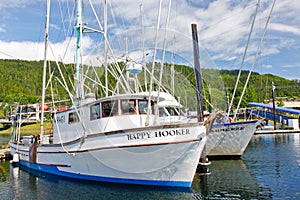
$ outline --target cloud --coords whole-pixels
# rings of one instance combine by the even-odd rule
[[[271,65],[265,65],[264,63],[263,68],[268,69],[270,69],[274,67]]]
[[[9,8],[24,7],[26,6],[34,3],[35,4],[40,2],[43,0],[34,0],[36,1],[28,0],[18,0],[8,1],[2,0],[0,3],[0,10]]]
[[[192,59],[190,54],[192,50],[191,45],[191,23],[198,23],[199,39],[201,48],[207,51],[210,56],[216,61],[233,62],[240,63],[244,52],[251,25],[256,8],[257,0],[244,1],[228,0],[178,0],[172,2],[167,43],[167,47],[169,51],[174,51],[187,60]],[[108,13],[108,28],[109,32],[108,36],[112,41],[111,46],[115,54],[120,55],[124,54],[126,49],[125,44],[125,37],[128,36],[128,47],[130,51],[137,52],[142,49],[141,14],[143,14],[143,24],[145,28],[144,39],[146,47],[154,46],[157,19],[159,4],[158,0],[149,1],[115,0],[113,1],[108,1],[109,8]],[[300,3],[294,0],[287,0],[283,1],[277,1],[270,19],[267,33],[262,48],[261,57],[268,56],[268,62],[272,62],[272,56],[280,57],[284,50],[289,49],[292,54],[300,45],[300,14]],[[13,35],[9,39],[14,42],[1,42],[0,51],[0,58],[7,58],[9,54],[20,59],[42,59],[43,55],[43,42],[39,43],[35,42],[38,39],[32,39],[32,41],[13,41]],[[246,58],[246,62],[251,63],[252,59],[255,54],[266,22],[270,11],[273,0],[264,0],[259,7]],[[56,20],[51,21],[51,28],[61,32],[54,37],[50,35],[52,48],[55,48],[55,52],[69,61],[74,59],[74,45],[70,50],[66,52],[65,47],[71,44],[74,36],[66,38],[57,22],[71,23],[64,27],[74,27],[74,21],[71,22],[67,19],[56,15]],[[29,0],[16,0],[9,3],[0,2],[0,11],[6,10],[6,13],[2,12],[2,17],[9,16],[8,9],[15,7],[30,10],[30,5],[45,2],[42,0],[35,1]],[[90,46],[84,46],[90,57],[95,56],[101,53],[103,39],[98,39],[94,36],[86,36],[85,39]],[[162,7],[160,25],[161,30],[158,39],[158,47],[162,49],[163,40],[169,1],[162,1]],[[64,12],[66,8],[72,14],[72,7],[73,1],[63,0],[61,3],[62,8],[52,7],[52,11],[56,10]],[[96,11],[102,24],[103,18],[102,14],[103,8],[102,1],[97,1],[96,7]],[[11,27],[9,20],[5,20],[0,26],[0,32],[4,33],[6,27]],[[88,21],[90,27],[98,27],[90,13]],[[32,31],[38,32],[37,27],[41,28],[40,24],[32,24]],[[84,6],[84,12],[90,12],[89,6]],[[64,2],[69,5],[64,7]],[[53,42],[54,39],[61,42]],[[16,17],[11,14],[10,17]]]
[[[6,26],[4,25],[0,25],[0,32],[6,32],[4,27]]]
[[[6,42],[0,41],[0,59],[9,59],[32,60],[44,60],[44,49],[45,47],[44,42],[32,42],[28,41],[20,42]],[[75,44],[76,38],[75,37],[71,38],[67,38],[63,41],[58,43],[49,43],[48,54],[48,59],[53,60],[62,61],[66,63],[74,63],[74,57],[76,49],[75,48]],[[83,37],[83,51],[87,52],[87,54],[91,50],[92,42],[91,38],[87,37]]]
[[[289,64],[281,66],[283,68],[288,68],[286,69],[293,68],[299,68],[300,64],[300,63],[297,63],[293,64]]]
[[[270,25],[270,29],[281,32],[289,33],[294,34],[300,36],[300,28],[294,26],[283,24],[273,23]]]

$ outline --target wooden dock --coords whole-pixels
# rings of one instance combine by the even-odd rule
[[[4,160],[10,160],[12,157],[10,153],[10,150],[7,145],[3,145],[5,146],[0,146],[0,159],[2,160],[6,159]]]

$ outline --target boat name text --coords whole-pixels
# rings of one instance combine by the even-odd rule
[[[65,116],[58,116],[55,118],[55,122],[58,123],[65,123]]]
[[[171,136],[182,135],[186,135],[190,134],[190,130],[188,129],[178,129],[174,130],[167,130],[161,131],[149,132],[151,131],[140,132],[132,134],[127,134],[127,139],[129,140],[133,140],[146,139],[156,137],[164,137]]]
[[[216,129],[212,129],[211,132],[217,132],[226,131],[224,132],[231,131],[244,130],[245,127],[235,127],[233,128],[224,128]]]

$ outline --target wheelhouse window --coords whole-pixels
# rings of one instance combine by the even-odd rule
[[[121,100],[121,110],[123,115],[134,114],[136,113],[136,108],[135,110],[136,104],[135,100]]]
[[[118,114],[118,101],[106,101],[108,102],[103,102],[102,105],[102,116],[105,117],[114,116]]]
[[[172,107],[166,107],[167,110],[171,117],[172,116],[179,116],[180,114],[176,108]]]
[[[147,114],[148,108],[148,100],[139,100],[138,103],[139,114]],[[154,114],[154,106],[156,105],[155,102],[151,101],[151,114]]]
[[[70,124],[74,123],[79,122],[79,117],[77,113],[78,112],[72,112],[70,113],[69,114],[69,124]]]
[[[92,120],[99,119],[101,116],[100,109],[100,105],[98,102],[97,104],[91,105],[90,110],[90,119]]]
[[[162,117],[168,116],[168,114],[165,110],[164,108],[159,108],[159,116]]]

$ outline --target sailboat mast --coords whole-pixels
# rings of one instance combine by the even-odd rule
[[[81,48],[82,30],[82,2],[81,0],[77,0],[77,4],[76,23],[76,32],[77,36],[76,47],[76,67],[75,78],[75,82],[76,104],[79,105],[79,103],[82,93],[80,79],[81,81],[81,72],[80,68],[81,60]]]
[[[193,48],[194,50],[194,66],[196,81],[196,86],[197,92],[196,90],[197,100],[197,109],[198,121],[203,121],[203,116],[202,97],[202,80],[200,68],[199,54],[198,37],[197,31],[197,27],[196,23],[191,25],[192,29]]]
[[[42,94],[41,111],[41,115],[40,132],[40,136],[41,140],[43,138],[44,130],[44,111],[45,105],[44,107],[45,102],[46,78],[47,60],[48,41],[49,40],[48,36],[49,30],[50,7],[51,1],[49,0],[47,0],[47,6],[46,17],[45,34],[45,44],[44,57],[43,70],[42,87]]]

